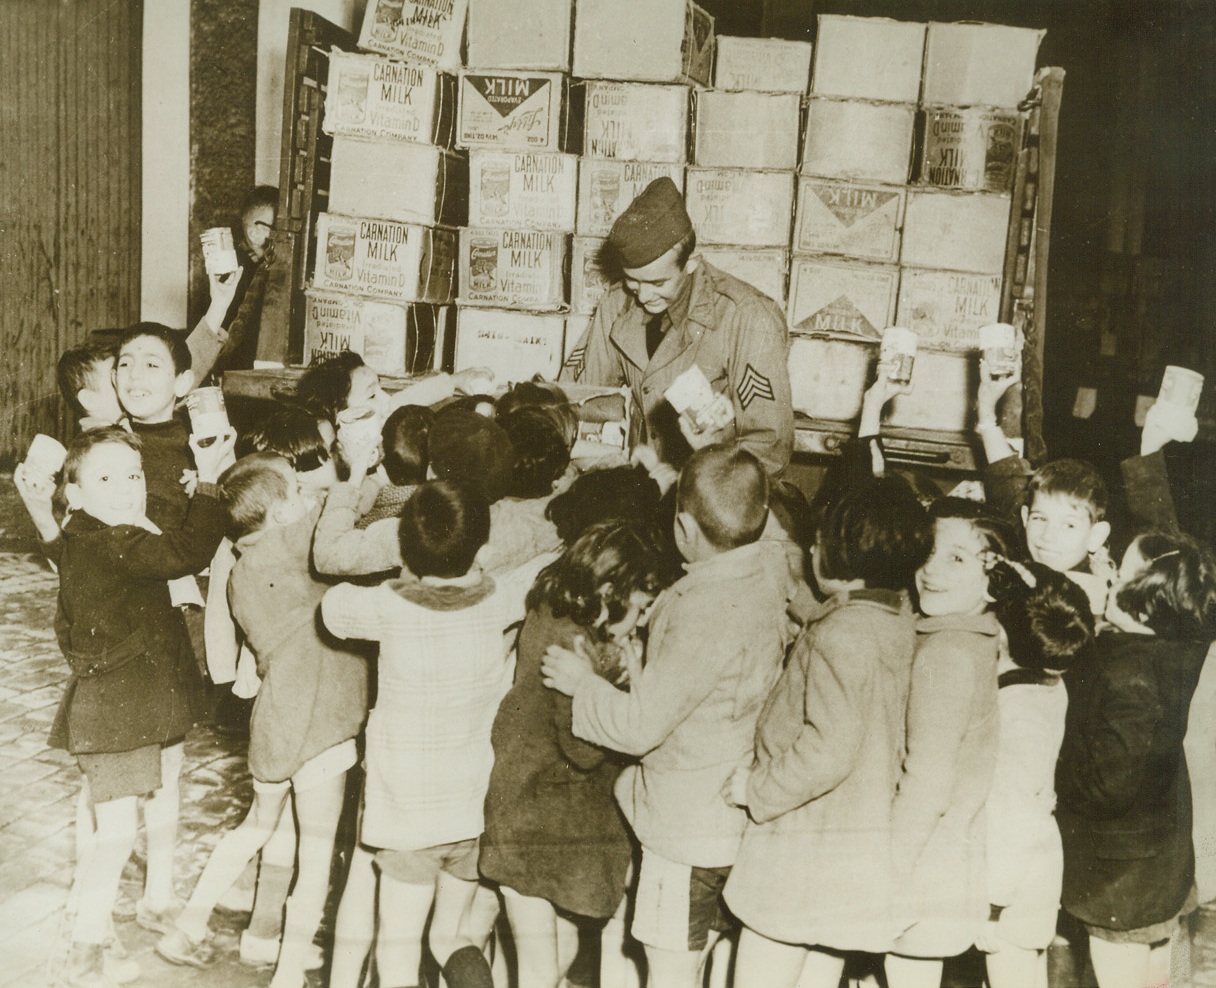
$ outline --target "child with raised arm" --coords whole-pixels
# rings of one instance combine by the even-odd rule
[[[83,432],[71,445],[64,469],[68,516],[61,536],[46,545],[59,567],[60,587],[56,632],[72,672],[52,730],[51,744],[76,754],[91,796],[94,831],[90,846],[77,862],[74,886],[78,904],[64,984],[72,986],[134,980],[139,966],[102,947],[113,936],[111,916],[123,868],[135,844],[138,801],[146,796],[143,808],[148,840],[147,884],[137,910],[142,923],[165,915],[173,900],[172,868],[178,821],[178,777],[183,759],[182,741],[197,715],[202,686],[180,615],[171,603],[166,581],[203,568],[223,531],[223,515],[213,493],[221,462],[231,453],[234,435],[205,448],[194,447],[200,486],[178,528],[162,534],[145,518],[146,491],[138,438],[115,426]]]
[[[423,933],[433,903],[428,945],[451,988],[488,988],[493,984],[488,964],[478,944],[461,930],[478,888],[478,839],[484,827],[484,801],[494,757],[490,736],[496,710],[512,679],[503,632],[523,615],[525,592],[548,555],[501,583],[482,572],[475,559],[489,536],[490,514],[484,499],[457,485],[435,480],[419,487],[406,506],[399,524],[399,550],[410,572],[376,587],[334,586],[323,598],[321,612],[325,627],[339,637],[378,641],[377,699],[366,730],[366,778],[359,841],[379,865],[379,925],[376,950],[377,970],[384,985],[418,985]]]
[[[727,804],[720,793],[738,764],[752,755],[756,720],[781,667],[789,638],[785,611],[793,586],[783,546],[760,538],[768,516],[768,481],[759,460],[738,445],[713,445],[693,453],[678,479],[675,541],[687,564],[686,575],[661,596],[653,609],[645,667],[626,695],[595,675],[588,658],[551,647],[542,669],[546,684],[573,697],[573,729],[576,737],[641,758],[621,774],[615,789],[619,803],[643,849],[631,932],[645,946],[650,984],[656,988],[695,986],[707,950],[726,926],[720,894],[737,854],[746,821],[746,811]]]

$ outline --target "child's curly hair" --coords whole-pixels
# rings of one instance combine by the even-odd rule
[[[1011,658],[1018,666],[1029,669],[1063,672],[1092,640],[1096,631],[1086,592],[1067,576],[1039,563],[1024,563],[1034,581],[1034,586],[1029,585],[1015,568],[1005,560],[998,560],[989,571],[989,593],[995,600],[993,612],[1005,631]]]

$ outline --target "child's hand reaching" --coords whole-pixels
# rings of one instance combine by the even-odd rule
[[[1197,417],[1186,408],[1172,402],[1157,400],[1146,412],[1144,426],[1142,430],[1140,456],[1146,456],[1161,450],[1169,441],[1188,442],[1193,441],[1198,431]]]
[[[573,696],[579,686],[585,679],[596,675],[592,662],[587,653],[586,641],[581,636],[575,639],[575,650],[572,651],[556,645],[549,646],[542,663],[541,672],[544,685],[568,696]]]
[[[225,469],[234,462],[234,449],[237,436],[235,430],[229,429],[219,437],[201,437],[191,434],[189,441],[198,471],[198,482],[214,484]],[[203,445],[208,440],[213,440]]]
[[[485,367],[472,367],[452,374],[452,382],[456,390],[468,395],[488,395],[494,393],[495,377],[493,370]]]
[[[208,325],[215,334],[219,335],[223,332],[222,327],[223,321],[234,298],[243,273],[243,268],[238,266],[237,271],[220,275],[208,273],[210,299],[205,318]]]
[[[729,805],[745,809],[748,805],[747,789],[752,767],[751,758],[737,766],[722,789],[722,796]]]
[[[338,443],[339,453],[349,470],[349,482],[357,484],[361,482],[371,470],[377,456],[378,444],[373,442],[356,441],[352,442],[349,435],[340,433]]]
[[[981,356],[980,363],[980,376],[977,394],[977,420],[980,425],[996,423],[996,410],[1000,400],[1014,384],[1020,382],[1022,373],[1020,360],[1012,364],[1014,370],[1012,374],[1003,376],[994,376],[986,360]]]
[[[52,500],[55,488],[54,479],[45,477],[26,470],[26,463],[20,463],[14,469],[13,480],[19,494],[42,540],[46,542],[54,540],[59,535],[59,526],[54,516]]]
[[[196,491],[198,483],[198,471],[186,469],[182,473],[179,482],[184,489],[187,497],[193,497]]]
[[[887,403],[896,395],[911,394],[912,388],[911,380],[904,384],[897,384],[892,381],[890,375],[894,364],[881,361],[877,364],[875,381],[864,393],[858,436],[862,438],[879,434],[882,412]]]

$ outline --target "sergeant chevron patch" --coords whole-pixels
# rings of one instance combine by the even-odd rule
[[[755,398],[762,398],[772,401],[775,397],[770,380],[755,369],[752,365],[748,364],[738,387],[738,394],[742,408],[746,410]]]
[[[566,359],[565,366],[574,370],[576,378],[581,377],[585,364],[586,345],[573,349]]]

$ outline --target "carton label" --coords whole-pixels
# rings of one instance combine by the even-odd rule
[[[329,207],[336,213],[358,216],[374,216],[398,221],[428,225],[457,225],[464,221],[463,185],[465,164],[462,158],[435,146],[411,141],[365,139],[337,136],[332,143]]]
[[[531,75],[508,73],[486,74],[462,73],[460,84],[460,120],[458,142],[461,146],[492,146],[526,148],[557,149],[562,92],[559,76]]]
[[[920,181],[933,186],[1000,192],[1008,192],[1012,189],[1021,134],[1021,116],[1016,112],[1000,110],[929,108],[924,111],[925,129],[919,172]]]
[[[671,163],[679,163],[685,161],[688,118],[689,88],[684,86],[670,86],[604,81],[586,83],[584,130],[584,154],[593,157]]]
[[[541,315],[519,312],[469,308],[459,310],[455,354],[455,369],[481,366],[494,368],[496,379],[503,381],[526,381],[537,373],[554,380],[560,370],[566,319],[560,315]]]
[[[705,247],[700,252],[704,258],[716,267],[751,285],[783,306],[787,300],[786,281],[788,265],[788,253],[781,249],[734,249],[722,247]]]
[[[570,306],[574,313],[589,314],[594,312],[599,302],[611,286],[611,281],[600,264],[600,250],[605,242],[604,238],[576,236],[573,241],[571,260]]]
[[[979,328],[998,321],[1001,286],[1001,276],[915,269],[904,269],[900,292],[897,319],[900,324],[916,332],[922,348],[949,350],[973,350],[979,347]]]
[[[576,157],[554,153],[521,153],[474,151],[469,158],[471,171],[469,220],[470,226],[484,226],[569,231],[574,228],[576,193]]]
[[[369,0],[359,39],[360,47],[401,59],[454,70],[460,67],[460,48],[466,15],[467,0]]]
[[[671,178],[682,191],[685,184],[685,170],[681,165],[623,161],[607,159],[583,158],[579,163],[577,232],[581,235],[606,237],[614,221],[654,179],[665,176]]]
[[[734,170],[689,169],[687,175],[687,209],[700,242],[746,246],[784,246],[788,244],[793,203],[793,174],[780,172],[753,172]]]
[[[880,186],[867,186],[804,178],[800,181],[795,240],[795,250],[822,253],[838,253],[868,259],[892,261],[898,259],[899,235],[905,201],[905,190]]]
[[[346,53],[334,50],[331,55],[323,128],[326,133],[370,137],[385,137],[445,145],[450,142],[454,103],[451,79],[427,67],[396,62],[384,58]]]
[[[562,307],[564,299],[563,273],[565,238],[561,234],[539,231],[466,229],[460,234],[462,244],[460,302],[537,309]]]
[[[372,369],[381,374],[398,375],[405,373],[406,364],[407,310],[404,306],[362,298],[314,293],[309,293],[306,307],[305,330],[305,361],[309,363],[348,350],[358,353]]]
[[[806,42],[721,36],[716,39],[717,49],[714,88],[721,90],[736,90],[804,93],[808,90],[812,45]]]
[[[684,74],[689,78],[709,86],[714,53],[714,19],[705,10],[693,3],[688,3],[685,9],[685,31],[681,46],[681,54]]]
[[[314,283],[318,288],[332,288],[379,297],[405,301],[451,302],[454,255],[454,235],[448,231],[388,221],[320,214],[317,223],[318,241]]]
[[[860,264],[823,263],[814,258],[796,258],[791,273],[789,316],[792,331],[804,333],[843,333],[871,339],[880,339],[884,328],[890,325],[895,306],[898,269]]]

